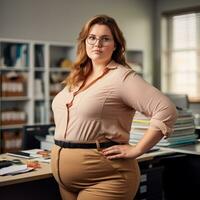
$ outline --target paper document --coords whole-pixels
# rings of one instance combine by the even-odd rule
[[[33,168],[26,167],[28,166],[26,165],[13,165],[11,166],[2,168],[1,170],[0,168],[0,175],[13,175],[26,172],[33,170]]]

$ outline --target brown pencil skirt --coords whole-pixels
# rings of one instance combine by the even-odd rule
[[[52,172],[55,178],[59,185],[60,190],[63,200],[129,200],[133,200],[138,188],[140,181],[140,172],[137,161],[134,159],[121,159],[109,160],[101,154],[101,152],[96,149],[82,149],[62,148],[56,145],[54,145],[52,149],[51,162],[51,166]]]

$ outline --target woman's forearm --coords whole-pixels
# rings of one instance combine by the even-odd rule
[[[145,133],[143,137],[136,145],[136,146],[133,147],[132,154],[133,154],[132,157],[137,157],[143,154],[149,150],[160,141],[163,137],[164,136],[161,131],[156,131],[152,129],[148,129]]]

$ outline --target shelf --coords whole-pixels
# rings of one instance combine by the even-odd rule
[[[2,123],[5,124],[11,122],[8,120],[16,117],[14,111],[18,111],[24,114],[26,118],[24,124],[4,125],[0,128],[0,146],[4,146],[4,138],[7,132],[15,132],[15,129],[22,129],[25,124],[48,124],[52,122],[51,100],[53,99],[54,94],[59,92],[62,88],[61,82],[65,79],[70,72],[75,58],[75,45],[60,42],[48,41],[20,40],[4,38],[0,38],[0,75],[1,73],[0,82],[2,83],[0,86],[0,108],[1,116],[3,115]],[[13,116],[9,116],[13,114]]]
[[[4,125],[0,126],[0,130],[13,129],[22,129],[25,124],[18,124],[16,125]]]
[[[5,66],[0,66],[0,71],[23,71],[28,72],[29,71],[29,67],[17,67],[9,66],[11,67]]]
[[[30,99],[26,96],[21,96],[23,97],[1,97],[0,101],[27,101]]]
[[[45,101],[44,96],[42,97],[38,97],[34,98],[34,101]]]
[[[35,67],[34,71],[35,69],[35,72],[41,72],[45,71],[45,68],[43,67]]]
[[[50,72],[64,72],[69,73],[71,70],[67,68],[51,67],[50,70]]]

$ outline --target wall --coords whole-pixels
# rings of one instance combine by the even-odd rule
[[[152,55],[153,49],[152,45],[153,13],[153,1],[147,0],[100,0],[33,0],[0,0],[0,37],[14,38],[55,41],[65,41],[69,43],[74,43],[83,24],[90,17],[97,14],[107,14],[113,16],[117,21],[124,34],[127,41],[127,49],[143,50],[144,54],[145,78],[151,83],[152,72],[151,74],[152,66]]]

